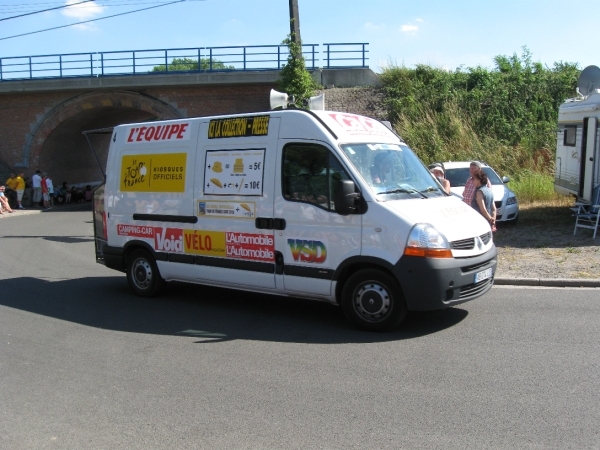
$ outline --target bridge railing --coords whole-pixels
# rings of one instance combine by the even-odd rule
[[[144,50],[62,54],[0,58],[0,81],[77,77],[95,77],[117,75],[140,75],[145,74],[209,72],[279,70],[287,61],[289,51],[287,45],[204,47],[191,48]],[[321,53],[318,44],[304,44],[302,47],[307,69],[326,68],[368,68],[368,43],[331,43],[323,44],[324,48]]]

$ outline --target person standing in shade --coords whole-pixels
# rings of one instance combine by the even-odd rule
[[[49,206],[51,209],[54,205],[54,188],[52,180],[49,174],[47,175],[46,176],[46,186],[47,186],[49,201],[48,199]]]
[[[37,170],[32,178],[33,198],[33,203],[39,205],[37,206],[41,206],[42,196],[42,182],[41,171]]]
[[[47,174],[44,173],[41,181],[41,185],[43,202],[43,208],[46,209],[51,209],[49,200],[49,194],[47,182]]]
[[[488,178],[486,174],[482,171],[479,171],[474,173],[472,177],[475,190],[471,204],[471,206],[483,216],[489,223],[492,231],[495,231],[495,223],[497,210],[495,205],[491,188],[487,186]]]
[[[17,208],[20,209],[25,209],[22,205],[22,200],[25,188],[25,186],[24,173],[20,172],[16,178],[16,188],[15,188],[17,195]]]
[[[463,200],[466,204],[471,205],[474,196],[475,190],[474,180],[473,178],[474,174],[478,172],[482,172],[482,163],[478,161],[472,161],[469,168],[470,172],[470,176],[467,180],[462,194]],[[491,188],[491,184],[489,180],[486,175],[487,182],[485,186]]]

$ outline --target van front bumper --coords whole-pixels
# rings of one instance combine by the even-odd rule
[[[478,298],[487,292],[492,287],[497,265],[497,250],[494,245],[485,253],[476,257],[462,258],[428,258],[409,256],[402,256],[394,268],[394,273],[401,286],[408,309],[412,311],[426,311],[443,309]],[[492,269],[492,277],[475,283],[475,275],[490,268]]]

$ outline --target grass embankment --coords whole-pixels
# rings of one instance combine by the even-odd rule
[[[574,96],[580,71],[577,64],[557,63],[550,69],[532,61],[529,51],[525,48],[521,56],[498,56],[494,59],[495,67],[490,70],[480,67],[447,71],[426,66],[418,66],[414,69],[399,67],[388,68],[381,75],[390,120],[398,132],[424,162],[481,160],[493,167],[502,176],[510,176],[510,188],[515,191],[522,207],[545,204],[557,206],[572,205],[572,199],[555,195],[553,187],[558,108],[565,99]]]

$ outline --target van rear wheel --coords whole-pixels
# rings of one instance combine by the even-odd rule
[[[379,270],[370,269],[359,271],[350,277],[343,288],[341,305],[346,316],[353,324],[362,329],[369,331],[384,331],[392,329],[399,325],[407,315],[407,307],[400,286],[391,276]]]
[[[132,252],[127,259],[127,279],[130,286],[137,295],[144,297],[152,297],[158,293],[164,282],[158,270],[155,260],[146,250],[139,249]]]

